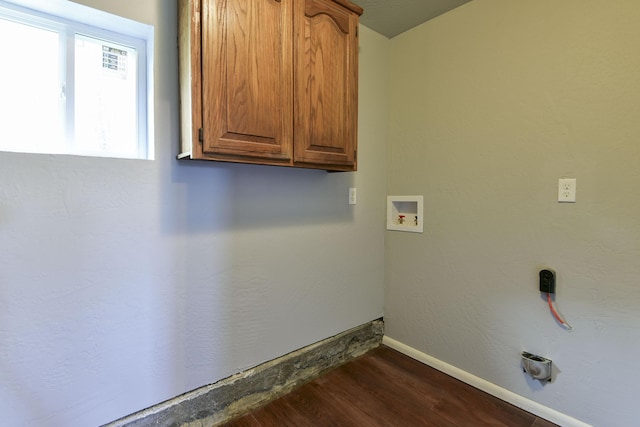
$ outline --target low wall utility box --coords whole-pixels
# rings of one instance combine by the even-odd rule
[[[423,196],[387,196],[387,230],[423,233]]]

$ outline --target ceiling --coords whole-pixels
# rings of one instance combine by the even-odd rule
[[[470,1],[471,0],[354,0],[353,2],[364,8],[364,13],[360,19],[361,23],[371,29],[390,38],[410,29]]]

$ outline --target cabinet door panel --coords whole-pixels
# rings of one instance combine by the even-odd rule
[[[255,157],[287,160],[291,159],[293,134],[292,71],[292,42],[291,23],[292,1],[264,0],[205,0],[203,5],[202,32],[203,142],[202,147],[203,153],[219,156]]]
[[[302,17],[296,18],[295,33],[296,76],[295,91],[295,119],[294,123],[295,143],[294,162],[334,165],[344,169],[355,169],[356,160],[355,155],[357,132],[357,34],[358,16],[332,1],[320,0],[303,0],[305,13]]]

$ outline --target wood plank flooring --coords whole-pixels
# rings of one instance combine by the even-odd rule
[[[334,426],[355,427],[401,426],[468,427],[484,426],[525,427],[551,427],[555,425],[472,387],[385,346],[382,346],[294,390],[289,394],[249,414],[226,423],[224,427],[317,427]]]

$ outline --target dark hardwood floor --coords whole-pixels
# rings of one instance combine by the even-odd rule
[[[251,413],[225,424],[226,427],[271,427],[374,426],[429,426],[448,427],[493,426],[516,427],[551,427],[555,425],[472,387],[385,346],[382,346],[312,381],[297,388],[289,394]]]

